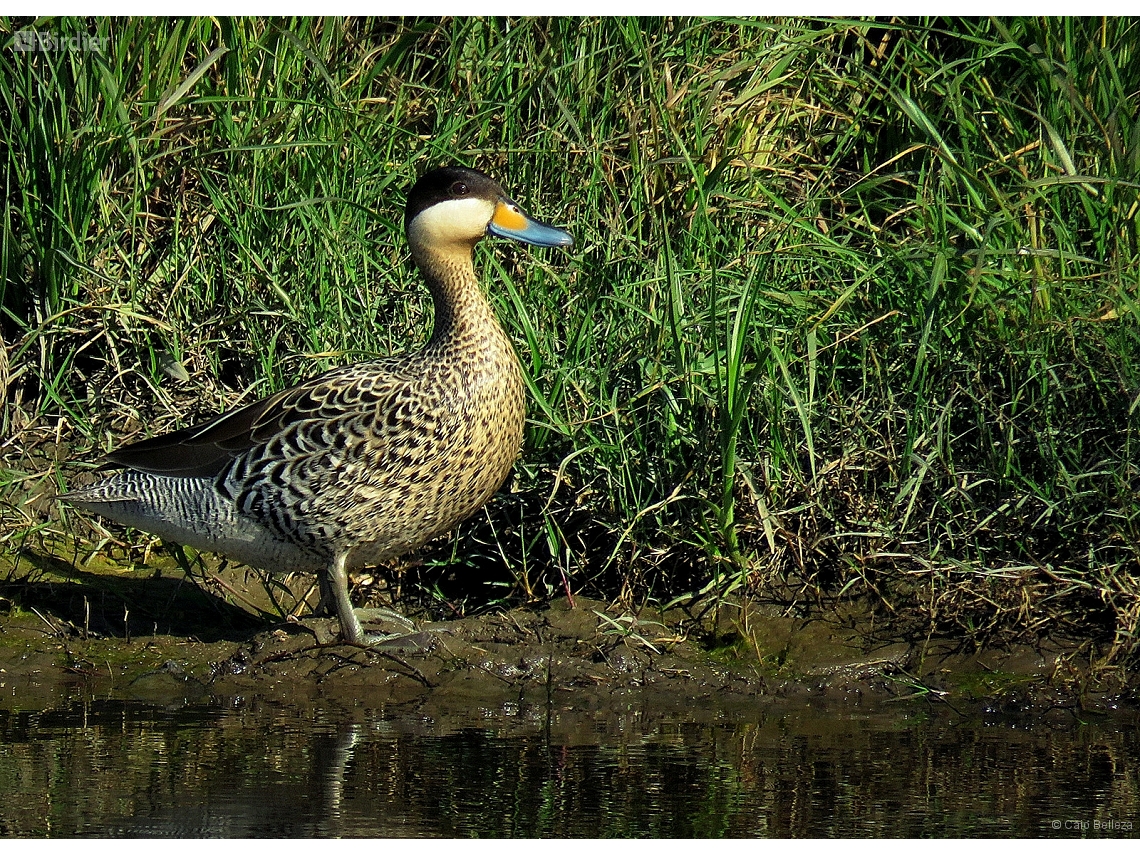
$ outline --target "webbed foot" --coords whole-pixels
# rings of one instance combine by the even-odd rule
[[[432,650],[436,643],[436,635],[428,631],[422,631],[413,633],[388,635],[373,633],[365,633],[365,639],[363,643],[371,648],[381,652],[398,654],[424,652]]]
[[[391,623],[399,626],[408,633],[417,631],[415,623],[395,610],[381,607],[371,608],[353,608],[354,613],[359,621],[366,623]]]
[[[364,643],[379,650],[396,653],[418,652],[429,649],[434,646],[434,636],[429,632],[419,631],[414,622],[396,611],[385,608],[354,608],[354,615],[361,623],[394,629],[392,632],[366,632]]]
[[[347,574],[345,565],[346,555],[336,556],[329,569],[327,577],[321,580],[321,606],[331,604],[335,609],[340,625],[342,639],[348,643],[371,647],[388,652],[411,652],[429,649],[435,644],[431,633],[417,631],[415,624],[404,616],[390,609],[382,608],[354,609],[349,598]],[[398,631],[388,633],[366,633],[362,626],[362,619],[369,623],[387,624]]]

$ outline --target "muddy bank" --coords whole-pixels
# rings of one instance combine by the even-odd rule
[[[538,707],[586,711],[627,709],[633,704],[666,716],[680,713],[713,719],[775,701],[856,705],[869,709],[883,704],[934,703],[967,710],[1033,714],[1067,721],[1080,712],[1105,712],[1134,705],[1135,693],[1096,686],[1085,651],[1063,645],[1024,646],[970,653],[949,640],[873,642],[869,618],[850,605],[813,619],[793,618],[770,606],[722,606],[714,617],[643,609],[637,616],[606,603],[579,598],[437,622],[421,622],[406,636],[367,650],[338,642],[335,620],[310,617],[266,618],[268,590],[258,578],[225,569],[196,584],[174,570],[73,569],[58,560],[44,559],[34,575],[0,588],[0,708],[47,708],[80,695],[171,705],[204,699],[255,698],[281,703],[329,702],[350,707],[416,706],[433,717],[495,715]],[[308,581],[300,580],[292,610],[304,615]],[[373,630],[395,629],[381,620]]]

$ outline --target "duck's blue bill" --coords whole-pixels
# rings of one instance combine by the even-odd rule
[[[488,231],[498,236],[511,239],[538,246],[566,247],[573,246],[573,236],[565,231],[542,223],[528,217],[513,203],[500,202],[497,206],[493,217],[488,226]]]

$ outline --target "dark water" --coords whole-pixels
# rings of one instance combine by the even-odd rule
[[[423,713],[233,702],[168,709],[130,703],[86,701],[57,711],[0,711],[0,836],[589,836],[645,837],[966,836],[1133,837],[1140,817],[1140,758],[1134,718],[1089,717],[1085,723],[962,716],[942,706],[910,706],[876,714],[810,707],[760,711],[749,717],[699,725],[631,706],[621,713],[500,710],[442,723]]]

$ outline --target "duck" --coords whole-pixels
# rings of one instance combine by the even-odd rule
[[[59,497],[74,507],[198,550],[216,553],[266,571],[314,574],[319,578],[321,595],[315,614],[335,611],[342,641],[367,647],[392,636],[366,635],[349,595],[349,573],[402,556],[447,532],[481,508],[506,480],[521,449],[525,417],[524,379],[518,358],[474,272],[474,246],[488,234],[539,247],[572,247],[572,234],[528,216],[491,176],[475,169],[453,165],[429,170],[414,184],[406,200],[404,228],[413,261],[425,281],[434,305],[434,327],[425,346],[410,353],[338,367],[282,391],[199,424],[129,444],[107,454],[100,469],[113,473]]]

